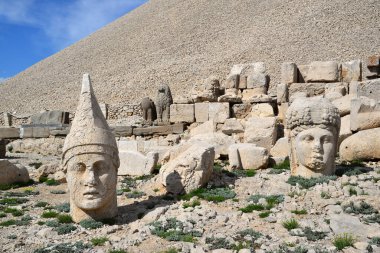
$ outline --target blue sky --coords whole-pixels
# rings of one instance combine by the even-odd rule
[[[13,76],[41,60],[57,52],[83,38],[107,24],[111,22],[144,3],[148,0],[0,0],[0,81]]]

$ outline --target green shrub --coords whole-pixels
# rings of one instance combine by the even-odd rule
[[[290,170],[290,162],[289,160],[285,160],[285,161],[279,164],[274,165],[272,169],[270,170],[269,174],[280,174],[282,173]]]
[[[71,243],[64,243],[49,245],[45,247],[38,249],[35,250],[34,253],[53,253],[51,252],[58,253],[82,253],[87,249],[91,248],[91,245],[87,244],[85,244],[81,241],[77,241],[79,242]]]
[[[106,237],[95,237],[97,238],[92,238],[91,241],[92,245],[95,246],[103,246],[105,242],[107,242],[109,239]]]
[[[197,196],[208,201],[217,202],[222,202],[228,199],[232,199],[236,196],[235,192],[228,188],[215,188],[207,189],[201,188],[191,192],[188,194],[181,196],[181,199],[186,200],[190,200],[192,197]]]
[[[369,244],[374,245],[380,246],[380,237],[373,237],[369,242]]]
[[[59,214],[57,217],[58,222],[61,223],[72,223],[73,221],[70,215],[64,214]]]
[[[200,237],[203,235],[199,232],[194,230],[184,232],[184,227],[182,222],[177,220],[176,218],[171,218],[166,220],[166,223],[162,223],[161,221],[156,221],[149,224],[149,225],[153,227],[151,229],[151,233],[165,239],[169,241],[176,241],[195,242],[195,238],[193,237]]]
[[[243,230],[238,232],[237,234],[238,236],[238,240],[247,236],[253,237],[251,238],[254,240],[255,240],[261,237],[262,235],[261,233],[254,230],[250,228]]]
[[[358,206],[351,202],[347,205],[344,205],[343,207],[343,211],[347,213],[362,214],[373,214],[378,213],[378,209],[377,211],[374,207],[367,203],[363,201],[361,201]]]
[[[98,221],[96,221],[92,219],[86,219],[79,222],[79,223],[83,228],[90,229],[95,229],[99,228],[103,226],[103,223]]]
[[[246,170],[234,170],[233,172],[229,172],[233,174],[232,176],[241,177],[254,177],[256,175],[257,171],[254,169],[250,169]],[[224,171],[222,172],[226,173],[229,177],[229,173],[228,173]]]
[[[46,224],[45,223],[44,221],[43,221],[38,221],[37,224],[41,226]]]
[[[58,234],[59,235],[61,235],[71,233],[71,232],[76,230],[77,228],[77,227],[71,224],[62,224],[60,225],[54,229]]]
[[[4,221],[0,223],[0,226],[7,227],[12,225],[16,225],[16,220],[10,219],[11,220]]]
[[[266,212],[261,212],[259,215],[260,218],[264,218],[268,217],[271,213],[270,211],[264,211]]]
[[[49,220],[44,223],[44,224],[49,227],[58,227],[60,225],[58,221],[56,220]]]
[[[158,252],[161,253],[179,253],[179,251],[175,248],[169,248],[169,249],[162,251]]]
[[[267,209],[265,210],[269,210],[280,203],[282,203],[284,200],[284,196],[282,195],[266,195],[257,194],[250,196],[248,199],[248,201],[252,201],[252,202],[258,205],[254,206],[256,205],[248,205],[252,208],[256,208],[261,209],[260,205],[264,207],[265,208],[261,210]],[[261,204],[257,204],[258,203],[260,199],[265,199],[267,203],[265,206],[264,206]],[[255,210],[257,209],[252,209]]]
[[[244,213],[250,213],[254,211],[261,211],[265,210],[265,207],[263,205],[259,204],[250,204],[246,206],[246,207],[238,209]]]
[[[347,247],[353,246],[355,239],[353,235],[352,234],[344,233],[335,236],[332,242],[335,247],[339,250],[341,250]]]
[[[53,190],[51,191],[50,192],[50,193],[55,194],[64,194],[67,192],[63,190]]]
[[[376,223],[380,224],[380,214],[376,213],[366,217],[364,217],[364,221],[368,223]]]
[[[54,211],[46,211],[42,213],[41,217],[44,218],[53,218],[57,217],[58,213]]]
[[[64,212],[69,213],[70,211],[70,204],[66,202],[66,203],[61,204],[54,207],[54,209],[60,212]]]
[[[315,186],[315,185],[320,184],[327,183],[332,180],[336,180],[337,177],[335,176],[324,176],[316,178],[306,178],[299,176],[290,176],[288,180],[287,181],[290,185],[295,186],[298,184],[301,188],[306,189],[308,189]]]
[[[233,249],[234,245],[227,241],[226,238],[207,237],[206,237],[206,244],[210,244],[210,247],[208,247],[212,250],[219,249]]]
[[[133,191],[128,193],[125,195],[129,198],[139,198],[146,195],[144,192],[138,191]]]
[[[323,239],[327,236],[327,234],[326,232],[318,231],[313,231],[310,227],[306,227],[302,229],[303,233],[303,236],[307,238],[307,240],[311,241],[315,241]]]
[[[41,202],[37,202],[35,205],[35,207],[45,207],[50,204],[47,203],[49,202],[39,201]]]
[[[13,234],[10,235],[9,236],[8,234],[7,239],[13,239],[11,240],[17,239],[17,236]]]
[[[159,172],[162,166],[162,164],[157,164],[154,168],[152,174],[156,175],[160,173]]]
[[[200,206],[201,204],[202,203],[198,200],[195,200],[191,202],[186,202],[183,204],[183,208],[186,208],[184,209],[191,207]]]
[[[323,190],[320,195],[322,197],[320,198],[326,199],[330,199],[331,198],[331,194],[328,192],[324,192]]]
[[[127,251],[120,249],[118,250],[111,250],[107,252],[109,253],[127,253]]]
[[[21,210],[14,208],[7,208],[3,211],[6,213],[10,213],[14,216],[16,217],[18,216],[22,216],[24,214]]]
[[[0,184],[0,190],[6,190],[18,188],[28,186],[33,184],[35,182],[31,179],[27,182],[17,182],[10,184]]]
[[[283,227],[287,229],[288,231],[299,227],[299,223],[293,218],[292,219],[286,220],[282,223]]]
[[[47,179],[45,182],[46,185],[51,186],[55,186],[61,184],[59,182],[54,179]]]
[[[357,192],[355,188],[351,187],[349,189],[349,194],[350,196],[357,195]]]
[[[0,212],[0,218],[6,217],[7,216],[4,212]]]
[[[290,212],[298,215],[302,215],[307,214],[307,210],[303,209],[301,210],[295,209],[297,210],[293,210]]]
[[[24,198],[5,198],[0,200],[0,205],[17,205],[22,204],[28,202],[28,199]]]

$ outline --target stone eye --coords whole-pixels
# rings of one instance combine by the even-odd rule
[[[324,136],[322,140],[324,143],[328,143],[332,142],[332,138],[329,136]]]
[[[309,142],[314,140],[313,136],[307,135],[303,138],[304,141]]]
[[[77,163],[75,167],[75,170],[79,172],[81,172],[85,171],[86,167],[85,164],[81,163]]]

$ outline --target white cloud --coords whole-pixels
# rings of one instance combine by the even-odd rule
[[[8,79],[9,78],[0,77],[0,84],[4,82],[4,81]]]
[[[146,2],[148,0],[90,0],[60,1],[49,1],[42,3],[35,0],[0,0],[0,20],[5,18],[6,22],[31,25],[42,29],[51,40],[56,49],[61,49],[73,43],[90,34],[118,17],[123,15],[130,10]]]

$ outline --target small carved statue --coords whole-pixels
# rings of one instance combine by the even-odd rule
[[[300,176],[308,178],[313,177],[317,177],[323,175],[333,175],[335,172],[335,157],[336,153],[340,127],[340,117],[338,109],[333,105],[327,99],[318,97],[310,98],[298,98],[292,103],[287,112],[286,117],[286,127],[288,131],[288,135],[290,144],[290,149],[291,175]]]
[[[154,102],[148,97],[144,97],[141,102],[140,105],[142,109],[143,113],[143,117],[145,121],[149,124],[151,124],[156,118],[156,111]]]
[[[62,163],[67,173],[67,180],[70,193],[70,203],[71,215],[75,223],[85,219],[90,219],[100,220],[113,217],[117,215],[117,203],[116,194],[117,172],[120,163],[116,141],[114,136],[110,129],[100,108],[92,89],[89,74],[84,74],[79,102],[71,128],[70,132],[65,140],[62,157]]]
[[[156,107],[157,118],[157,122],[159,123],[163,122],[168,123],[170,119],[170,106],[173,102],[173,101],[170,89],[168,85],[164,84],[163,84],[159,86],[157,95],[155,103]]]

